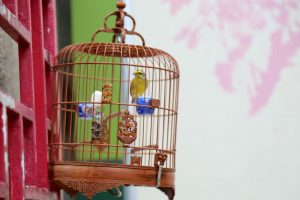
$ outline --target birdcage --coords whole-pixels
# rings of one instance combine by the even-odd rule
[[[54,70],[52,131],[50,141],[50,179],[71,194],[81,192],[90,198],[96,193],[127,185],[156,187],[168,195],[169,199],[173,199],[175,192],[174,179],[176,146],[179,76],[179,70],[176,60],[170,55],[162,50],[146,47],[143,37],[135,31],[135,19],[122,10],[127,6],[122,2],[117,3],[118,10],[105,18],[104,28],[97,31],[92,37],[91,42],[71,45],[64,48],[57,55]],[[141,45],[135,45],[125,44],[126,35],[133,35],[141,39]],[[96,39],[101,40],[101,34],[112,33],[112,43],[97,43]],[[116,16],[116,28],[107,27],[107,20],[112,16]],[[124,28],[124,17],[131,19],[133,26],[132,31]]]

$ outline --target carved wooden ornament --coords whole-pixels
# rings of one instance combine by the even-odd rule
[[[167,158],[167,154],[163,153],[156,153],[155,155],[154,166],[156,167],[163,166]]]
[[[92,139],[100,139],[102,136],[104,131],[103,130],[103,126],[102,128],[101,123],[96,123],[98,122],[94,121],[92,123],[92,129],[91,127],[92,133]]]
[[[120,183],[112,181],[104,181],[98,182],[90,181],[82,179],[83,180],[69,179],[63,179],[65,180],[60,180],[55,182],[62,187],[67,192],[72,196],[78,192],[80,192],[82,193],[89,198],[93,197],[96,193],[101,192],[103,192],[110,189],[118,187],[121,185]]]
[[[123,121],[119,122],[119,126],[118,139],[122,142],[124,146],[128,146],[133,142],[136,140],[137,134],[137,123],[134,119],[134,116],[129,113],[129,111],[125,111],[123,115],[122,116],[122,120]]]
[[[108,84],[103,84],[102,89],[102,103],[111,103],[112,101],[112,84],[106,83]]]
[[[142,158],[138,156],[132,156],[131,159],[131,165],[141,166],[142,164]]]

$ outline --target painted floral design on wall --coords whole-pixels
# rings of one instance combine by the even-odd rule
[[[300,0],[196,0],[161,0],[171,4],[171,14],[176,15],[183,9],[190,9],[196,5],[198,6],[194,14],[193,21],[188,22],[175,36],[175,40],[181,42],[185,42],[188,48],[192,50],[196,48],[201,44],[201,40],[206,34],[211,33],[217,34],[220,42],[225,52],[225,59],[218,62],[215,66],[215,74],[219,82],[222,89],[229,94],[237,92],[238,84],[242,84],[238,72],[245,69],[249,75],[249,80],[242,81],[243,89],[248,95],[250,104],[250,115],[255,115],[266,106],[271,98],[274,91],[280,80],[281,73],[288,67],[295,67],[295,55],[299,57],[300,43]],[[261,51],[263,61],[265,59],[264,64],[256,62],[256,58]]]

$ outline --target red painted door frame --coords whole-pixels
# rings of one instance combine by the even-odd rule
[[[50,70],[56,51],[56,35],[55,0],[0,0],[0,27],[18,44],[19,62],[20,92],[20,101],[15,100],[5,93],[0,91],[0,191],[0,199],[48,199],[50,195],[48,177],[48,156],[47,139],[50,126],[51,106],[51,75]]]

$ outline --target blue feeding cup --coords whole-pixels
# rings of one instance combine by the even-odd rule
[[[155,108],[150,106],[150,101],[153,99],[149,97],[138,97],[136,102],[137,104],[137,105],[136,109],[139,115],[148,115],[146,114],[150,115],[154,113],[155,109]]]
[[[93,109],[93,104],[87,103],[80,103],[78,106],[78,114],[79,118],[90,119],[94,118],[93,117],[93,113],[94,107]]]

